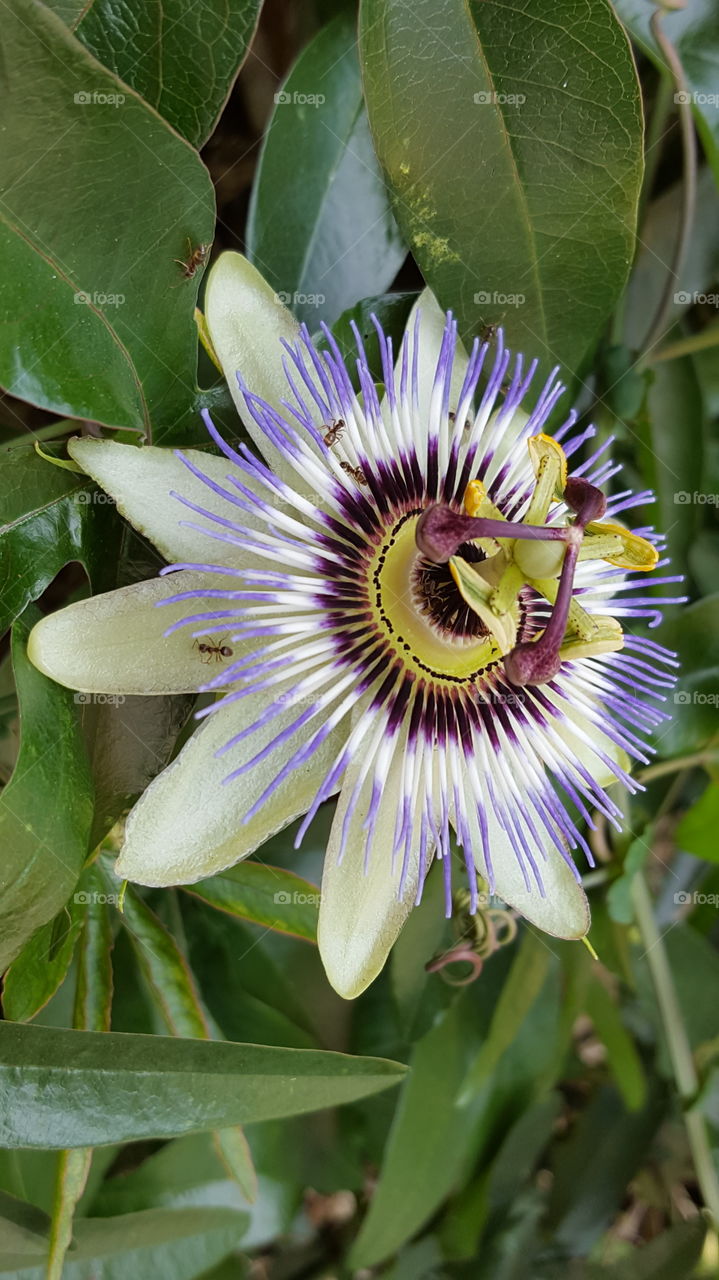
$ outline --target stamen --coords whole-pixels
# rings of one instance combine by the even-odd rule
[[[572,477],[567,481],[564,491],[564,499],[568,506],[576,512],[576,522],[565,530],[568,542],[561,571],[557,593],[548,625],[538,640],[520,643],[505,659],[505,674],[511,683],[519,686],[543,684],[555,677],[563,660],[561,650],[566,634],[573,591],[574,577],[586,524],[599,520],[606,510],[606,499],[601,490],[582,478]]]
[[[417,522],[415,533],[416,545],[425,558],[437,564],[447,563],[456,553],[463,543],[482,538],[499,539],[516,539],[569,541],[570,530],[565,527],[543,526],[529,526],[522,523],[490,518],[466,516],[452,511],[449,507],[437,504],[426,509]]]

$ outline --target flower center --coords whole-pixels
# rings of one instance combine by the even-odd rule
[[[452,683],[473,681],[502,658],[500,646],[479,617],[466,607],[448,566],[433,564],[417,551],[415,535],[421,508],[400,517],[375,551],[369,567],[369,598],[374,617],[407,667],[419,677],[429,676]],[[485,558],[480,548],[472,548],[469,553],[476,564]],[[513,612],[518,623],[522,609],[517,601]]]

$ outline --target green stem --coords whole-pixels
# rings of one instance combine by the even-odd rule
[[[694,1105],[699,1082],[683,1018],[662,936],[657,926],[651,898],[643,874],[638,872],[632,881],[632,896],[636,920],[642,939],[666,1039],[678,1094],[683,1107],[688,1138],[697,1179],[705,1204],[717,1226],[719,1226],[719,1178],[714,1164],[711,1145],[704,1117]]]
[[[642,770],[636,775],[639,781],[643,783],[674,773],[719,761],[719,749],[708,748],[702,751],[652,765]]]
[[[650,357],[651,364],[674,359],[700,351],[710,349],[719,345],[719,324],[714,323],[701,331],[678,340],[663,347]]]

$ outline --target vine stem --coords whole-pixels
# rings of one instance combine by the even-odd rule
[[[712,1217],[715,1227],[719,1227],[719,1181],[704,1117],[694,1105],[699,1082],[663,939],[657,926],[651,897],[643,874],[639,872],[633,877],[632,896],[636,920],[643,942],[665,1034],[677,1089],[684,1111],[684,1118],[695,1171],[705,1204]]]

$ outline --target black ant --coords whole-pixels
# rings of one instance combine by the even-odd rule
[[[201,656],[202,663],[209,664],[212,660],[214,654],[214,661],[220,663],[222,660],[233,656],[233,649],[222,642],[228,637],[224,636],[215,643],[207,643],[198,639],[194,641],[193,648],[197,648]],[[212,637],[207,638],[212,641]]]

